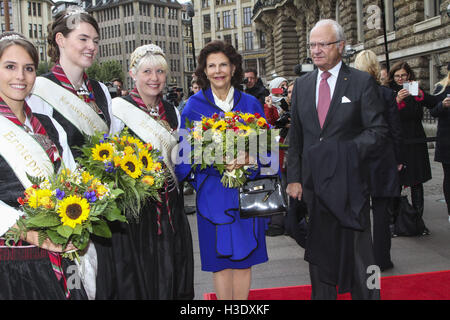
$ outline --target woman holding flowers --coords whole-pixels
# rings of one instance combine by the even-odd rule
[[[211,167],[201,170],[200,166],[192,167],[190,163],[177,164],[176,171],[180,182],[187,180],[192,184],[197,193],[197,211],[198,231],[202,270],[214,273],[214,283],[218,299],[247,299],[251,283],[251,267],[256,264],[268,261],[265,238],[266,219],[257,218],[247,219],[240,219],[238,208],[238,189],[224,186],[222,182],[222,176],[217,169]],[[196,74],[198,83],[202,89],[188,100],[181,117],[181,124],[182,128],[187,121],[201,121],[203,117],[211,117],[216,113],[241,112],[255,115],[261,122],[265,122],[265,118],[259,116],[265,114],[261,105],[256,98],[242,92],[237,89],[242,80],[243,73],[241,64],[242,58],[231,45],[221,41],[214,41],[209,43],[201,50]],[[228,172],[243,167],[243,162],[235,159],[227,163],[225,167]],[[258,174],[260,170],[255,170],[247,179],[252,179]],[[248,154],[243,153],[241,158],[248,158]]]
[[[84,144],[85,140],[84,136],[91,136],[98,132],[114,133],[118,131],[118,122],[112,117],[110,93],[105,85],[87,77],[85,70],[93,64],[99,45],[99,28],[95,19],[81,8],[76,6],[70,6],[69,8],[56,14],[52,23],[48,24],[48,55],[55,64],[50,72],[37,78],[31,99],[33,111],[51,116],[62,126],[67,133],[68,143],[75,158],[81,156],[81,152],[78,148]],[[108,297],[111,290],[109,283],[109,277],[113,273],[109,241],[94,239],[95,246],[89,245],[82,259],[83,279],[90,299],[95,298],[97,291],[98,297]]]
[[[38,231],[30,231],[21,235],[21,240],[8,247],[4,237],[8,232],[18,227],[17,222],[24,213],[16,209],[24,202],[22,197],[26,188],[29,199],[36,206],[54,206],[48,193],[38,194],[27,177],[27,173],[31,175],[41,174],[45,176],[57,171],[62,161],[66,167],[73,167],[74,161],[67,144],[66,134],[57,122],[45,115],[33,113],[25,99],[31,91],[35,82],[38,63],[38,53],[32,43],[19,34],[12,32],[5,32],[0,37],[0,129],[2,137],[0,144],[0,289],[0,300],[9,299],[74,299],[87,298],[82,286],[77,289],[68,287],[66,271],[69,262],[61,259],[61,252],[75,249],[70,243],[65,249],[46,238],[39,246]]]
[[[135,49],[130,58],[130,75],[136,85],[128,96],[113,99],[113,114],[123,122],[123,126],[127,126],[133,135],[152,147],[158,149],[162,155],[162,165],[168,174],[165,183],[159,191],[159,201],[153,199],[147,200],[139,213],[137,221],[130,221],[126,231],[132,238],[126,249],[130,264],[139,266],[134,279],[128,283],[122,294],[124,298],[145,299],[194,299],[193,278],[193,253],[191,233],[187,217],[184,212],[183,194],[178,185],[171,160],[172,149],[178,144],[174,135],[179,126],[179,115],[177,109],[163,98],[162,92],[166,84],[168,66],[162,49],[154,44],[148,44]],[[151,185],[155,182],[151,175],[145,175],[142,171],[146,170],[150,172],[155,164],[146,156],[136,156],[132,166],[135,177]],[[128,155],[132,158],[134,155],[131,151]]]

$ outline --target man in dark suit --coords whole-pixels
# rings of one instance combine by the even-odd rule
[[[355,188],[354,184],[347,188],[351,191],[331,189],[341,193],[345,191],[359,202],[360,209],[355,216],[353,204],[349,206],[337,198],[337,194],[324,187],[329,193],[318,195],[316,186],[312,187],[308,182],[316,175],[322,176],[317,162],[311,162],[318,147],[339,144],[336,150],[347,144],[353,146],[350,150],[356,150],[356,159],[360,173],[364,176],[364,160],[370,152],[376,152],[387,132],[387,127],[382,115],[383,107],[378,95],[375,81],[370,75],[349,67],[342,63],[342,56],[345,46],[345,37],[341,26],[333,20],[320,20],[311,31],[309,46],[313,62],[319,68],[296,80],[292,100],[292,110],[291,127],[289,133],[288,172],[288,183],[287,192],[292,198],[304,199],[308,207],[309,216],[305,260],[309,262],[310,275],[312,287],[312,299],[337,299],[337,293],[352,292],[352,299],[379,299],[379,279],[374,279],[377,268],[369,266],[375,265],[371,237],[369,195],[363,180],[360,192],[354,192]],[[338,160],[334,157],[318,159],[324,171],[335,167],[333,176],[342,178],[350,175],[341,171],[342,159],[348,159],[343,152]],[[345,204],[346,211],[338,216],[328,203],[340,202]],[[343,221],[350,206],[350,212],[347,216],[351,226]],[[342,185],[348,185],[353,179],[347,179]]]

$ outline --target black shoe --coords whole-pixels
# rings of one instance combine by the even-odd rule
[[[195,213],[196,211],[196,207],[194,206],[185,206],[184,208],[186,215],[190,215]]]
[[[380,271],[384,272],[385,271],[392,269],[394,266],[395,265],[391,262],[390,262],[384,266],[380,266]]]
[[[430,232],[428,228],[426,227],[425,227],[422,233],[422,236],[429,235],[430,235]]]
[[[268,230],[266,230],[266,236],[270,236],[271,237],[275,236],[284,235],[284,229],[280,227],[276,226],[269,226]]]

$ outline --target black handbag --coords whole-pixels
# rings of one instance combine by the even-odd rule
[[[281,186],[280,180],[278,175],[274,175],[252,180],[247,180],[243,186],[239,190],[239,204],[240,216],[241,218],[264,217],[287,212],[287,203],[286,198]]]
[[[399,236],[417,236],[422,234],[425,229],[425,225],[422,218],[419,213],[409,202],[407,196],[401,196],[400,203],[398,211],[398,215],[396,218],[394,226],[394,233]]]

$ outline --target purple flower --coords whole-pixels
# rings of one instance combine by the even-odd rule
[[[225,117],[225,113],[224,112],[220,112],[219,115],[220,118],[224,118]]]
[[[62,200],[64,198],[65,194],[65,192],[59,189],[59,188],[57,189],[56,190],[56,196],[58,200]]]
[[[158,159],[160,161],[161,161],[165,158],[163,156],[159,156]]]
[[[91,203],[95,202],[97,199],[95,192],[96,191],[87,191],[84,193],[84,197]]]
[[[104,168],[105,166],[105,171],[109,173],[112,173],[116,171],[116,170],[112,162],[107,162],[106,164],[105,162]]]

